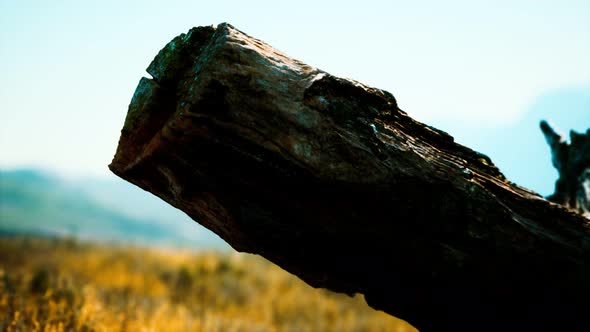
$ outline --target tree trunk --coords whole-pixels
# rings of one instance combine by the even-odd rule
[[[142,78],[132,99],[111,170],[119,176],[162,198],[223,238],[238,251],[260,254],[313,286],[351,294],[362,293],[370,305],[407,321],[422,331],[587,331],[590,320],[590,220],[506,180],[488,157],[454,142],[450,135],[416,121],[398,108],[395,98],[387,92],[333,76],[291,58],[225,23],[215,27],[196,27],[174,39],[162,49],[147,69],[154,79]]]

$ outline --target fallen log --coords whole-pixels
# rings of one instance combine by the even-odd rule
[[[456,143],[450,135],[414,120],[399,108],[395,98],[388,92],[334,76],[293,59],[225,23],[215,27],[198,27],[173,39],[159,53],[147,69],[152,78],[142,78],[131,101],[114,160],[109,167],[117,175],[162,198],[223,238],[238,251],[260,254],[315,287],[323,287],[339,292],[364,294],[369,305],[406,320],[421,331],[539,331],[552,330],[585,331],[590,320],[590,222],[586,218],[508,181],[488,157]]]

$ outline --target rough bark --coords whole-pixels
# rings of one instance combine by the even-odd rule
[[[590,225],[587,219],[506,180],[488,157],[454,142],[450,135],[416,121],[399,109],[392,94],[351,80],[338,78],[291,58],[225,23],[215,27],[199,27],[179,36],[164,47],[147,69],[153,79],[142,78],[132,99],[111,170],[119,176],[162,198],[223,238],[237,250],[262,255],[312,285],[346,293],[362,293],[371,306],[408,321],[422,331],[503,331],[586,330],[590,319]]]

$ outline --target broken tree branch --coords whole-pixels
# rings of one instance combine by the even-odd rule
[[[569,142],[560,134],[555,131],[546,121],[541,121],[540,126],[548,145],[550,146],[553,166],[557,169],[559,176],[555,186],[555,192],[548,199],[559,204],[566,206],[590,218],[590,129],[584,134],[580,134],[574,131],[570,131],[570,140]]]

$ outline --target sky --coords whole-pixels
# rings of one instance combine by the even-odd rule
[[[291,56],[335,75],[350,78],[393,93],[402,109],[416,119],[449,132],[461,143],[489,155],[511,180],[546,195],[551,192],[556,172],[551,168],[549,152],[538,129],[539,118],[547,118],[564,132],[574,129],[581,131],[590,127],[590,0],[551,1],[537,0],[455,1],[240,1],[52,1],[0,0],[0,168],[34,167],[51,170],[65,176],[112,177],[107,168],[114,154],[128,106],[136,86],[154,56],[170,39],[192,27],[228,22],[250,35],[263,40]]]

